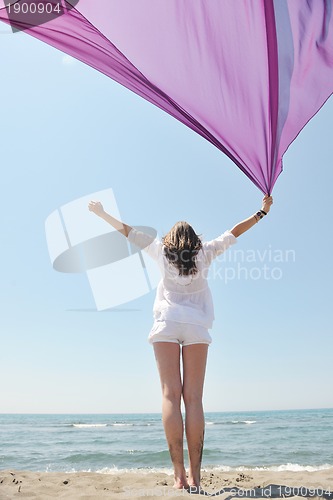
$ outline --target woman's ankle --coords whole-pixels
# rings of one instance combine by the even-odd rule
[[[188,485],[191,486],[196,487],[200,487],[200,473],[197,475],[192,475],[191,471],[189,471],[188,478]]]
[[[184,469],[183,471],[176,472],[175,470],[174,475],[174,488],[182,489],[183,488],[188,488],[189,486],[188,480],[187,480],[185,468]]]

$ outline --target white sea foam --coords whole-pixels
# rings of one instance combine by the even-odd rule
[[[256,471],[264,471],[281,472],[285,471],[300,472],[304,471],[307,472],[312,472],[324,470],[333,469],[333,464],[324,464],[316,466],[295,464],[291,463],[285,464],[268,466],[252,467],[240,466],[236,467],[224,466],[214,466],[209,468],[205,468],[202,470],[209,471],[213,470],[223,472],[233,472]]]
[[[203,467],[203,472],[241,472],[262,471],[281,472],[285,471],[300,472],[312,472],[333,469],[333,464],[324,464],[316,466],[304,466],[297,464],[288,463],[277,466],[257,467],[252,467],[240,466],[236,467],[224,466]],[[173,475],[173,470],[165,467],[156,468],[152,467],[138,468],[119,468],[115,466],[113,467],[105,467],[94,472],[102,474],[119,475],[129,473],[140,474],[163,473],[169,475]],[[67,473],[80,472],[92,472],[91,469],[82,471],[82,470],[77,471],[73,469]]]
[[[129,423],[114,423],[110,425],[114,426],[118,426],[120,427],[127,426],[132,426],[135,424]]]
[[[206,425],[214,425],[239,424],[253,424],[257,422],[258,421],[252,420],[233,420],[229,421],[222,421],[218,422],[210,421],[205,422]]]
[[[160,473],[164,473],[168,475],[173,475],[173,470],[169,468],[147,468],[122,468],[120,469],[115,466],[111,468],[107,467],[95,471],[98,473],[105,474],[123,474],[130,473],[143,474]]]
[[[317,466],[312,466],[310,465],[304,466],[297,464],[287,463],[289,464],[283,464],[279,466],[277,466],[275,470],[278,471],[302,471],[311,472],[323,470],[329,470],[327,469],[333,468],[333,465],[329,464],[324,464]]]
[[[99,424],[95,423],[97,424],[73,424],[72,423],[73,427],[82,428],[90,428],[101,427],[105,427],[108,425],[106,424]]]
[[[257,422],[253,420],[240,420],[242,421],[236,420],[232,420],[232,423],[235,424],[252,424]]]

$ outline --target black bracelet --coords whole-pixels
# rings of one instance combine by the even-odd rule
[[[267,212],[266,212],[262,210],[259,211],[261,212],[265,215],[267,215]]]

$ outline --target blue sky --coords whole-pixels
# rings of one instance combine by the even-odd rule
[[[123,220],[129,224],[153,226],[162,235],[178,220],[186,219],[207,239],[217,236],[261,207],[262,194],[231,161],[206,141],[166,114],[87,66],[24,34],[8,34],[3,24],[0,35],[0,51],[2,71],[2,167],[1,253],[0,374],[2,382],[0,412],[100,413],[160,411],[160,387],[152,349],[146,340],[152,321],[153,292],[111,311],[94,312],[94,301],[85,275],[58,273],[51,268],[43,225],[49,214],[66,203],[94,192],[112,187]],[[332,140],[333,102],[331,98],[301,133],[284,157],[284,169],[273,190],[274,204],[267,218],[241,237],[214,271],[210,283],[214,299],[216,318],[212,334],[214,340],[209,352],[204,401],[206,411],[222,411],[333,407],[331,356],[333,347],[332,308],[332,261],[331,204],[333,180],[332,165],[333,145]],[[256,259],[248,263],[250,254]]]

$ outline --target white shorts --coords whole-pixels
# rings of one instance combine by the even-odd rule
[[[184,346],[195,344],[211,344],[212,340],[207,328],[199,325],[169,321],[164,321],[156,320],[153,325],[148,337],[148,341],[151,345],[155,342],[168,342],[177,343]]]

